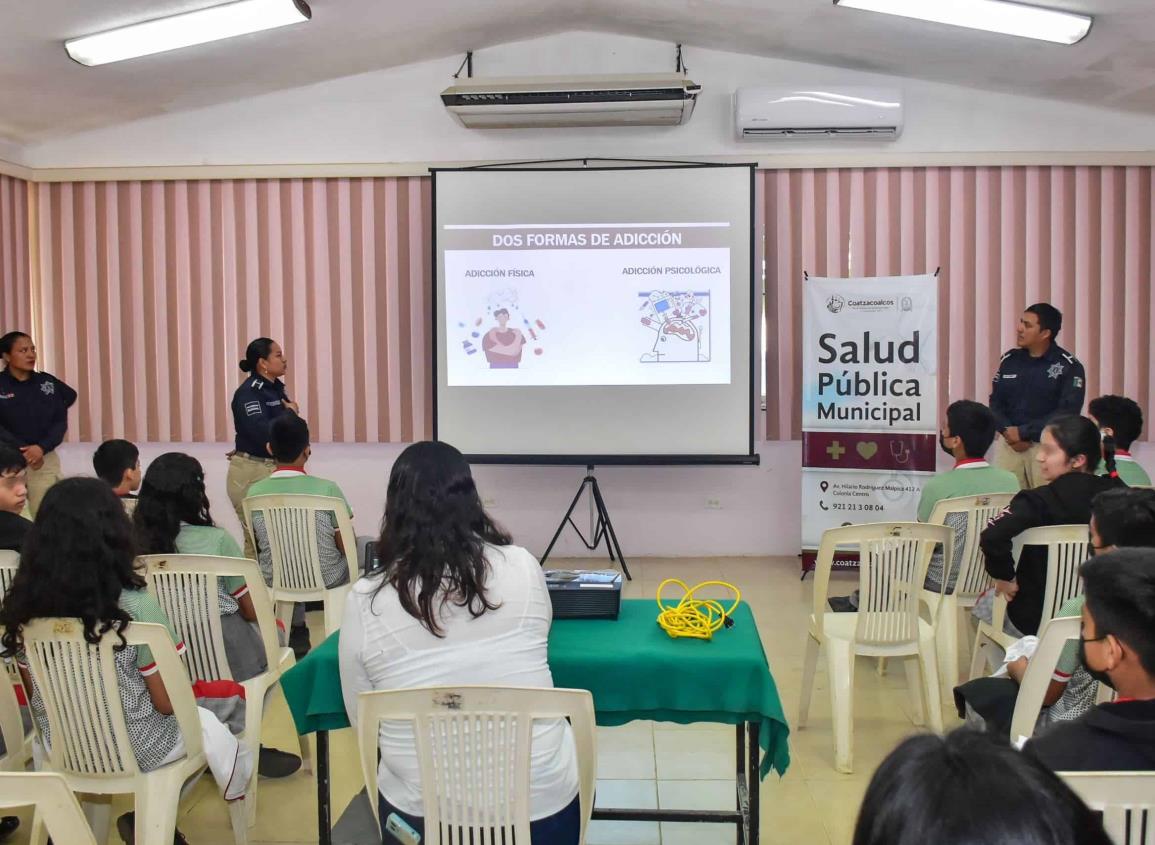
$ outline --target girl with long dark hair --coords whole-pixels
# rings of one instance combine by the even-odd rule
[[[485,512],[464,455],[444,442],[420,442],[405,449],[391,469],[376,566],[352,588],[344,613],[340,644],[341,685],[350,719],[356,720],[358,694],[364,691],[467,684],[552,688],[553,683],[546,656],[552,610],[541,566],[527,550],[511,544],[511,538]],[[570,845],[577,842],[580,825],[576,756],[569,726],[563,720],[534,722],[529,806],[533,844]],[[423,832],[423,812],[415,740],[410,726],[381,725],[378,785],[381,823],[394,813]],[[383,829],[383,842],[392,845],[397,840]]]
[[[983,531],[980,541],[988,572],[995,581],[995,590],[1009,601],[1007,616],[1017,636],[1036,634],[1040,627],[1047,572],[1047,553],[1044,547],[1026,546],[1021,552],[1017,570],[1012,554],[1013,539],[1024,530],[1040,526],[1089,523],[1092,499],[1099,493],[1122,485],[1116,478],[1094,475],[1102,454],[1099,428],[1090,420],[1077,414],[1054,418],[1044,427],[1036,459],[1045,485],[1018,493],[1008,508]]]

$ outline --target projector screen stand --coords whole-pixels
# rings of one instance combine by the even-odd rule
[[[587,465],[586,474],[568,509],[540,561],[543,567],[567,523],[572,526],[587,549],[595,551],[604,539],[610,560],[618,562],[627,580],[632,580],[597,480],[594,474],[594,465]],[[590,503],[591,537],[587,538],[573,520],[573,513],[588,486]]]

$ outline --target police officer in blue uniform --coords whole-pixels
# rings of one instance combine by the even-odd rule
[[[1046,483],[1040,474],[1036,454],[1043,427],[1050,418],[1062,414],[1080,414],[1085,397],[1085,369],[1079,361],[1055,342],[1062,325],[1062,313],[1049,303],[1038,303],[1027,308],[1020,318],[1017,334],[1017,347],[1004,355],[994,376],[990,404],[1001,436],[995,442],[994,464],[1013,472],[1024,489],[1037,487]]]
[[[27,480],[29,513],[34,516],[41,500],[49,488],[61,478],[60,460],[55,450],[62,443],[67,430],[68,410],[77,400],[77,391],[53,375],[35,370],[37,355],[32,339],[21,331],[12,331],[0,338],[0,353],[6,366],[0,373],[0,441],[20,449],[28,463]]]
[[[280,346],[272,339],[261,337],[249,343],[239,369],[251,375],[235,390],[231,406],[236,435],[234,451],[229,453],[230,463],[227,478],[228,495],[243,525],[244,521],[242,503],[252,484],[272,474],[276,465],[268,451],[269,427],[273,420],[285,413],[298,413],[298,406],[291,401],[281,380],[287,369],[287,362]],[[245,538],[245,554],[254,560],[256,556],[246,531]]]

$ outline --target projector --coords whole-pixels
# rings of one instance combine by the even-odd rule
[[[621,573],[611,570],[588,571],[578,570],[546,570],[545,574],[553,611],[553,619],[617,619],[620,611],[622,580]]]

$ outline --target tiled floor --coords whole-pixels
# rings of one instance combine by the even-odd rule
[[[635,581],[626,585],[626,597],[652,598],[663,578],[678,577],[690,584],[709,579],[724,579],[739,586],[753,610],[791,729],[791,766],[784,778],[772,773],[761,785],[762,842],[768,845],[848,845],[858,807],[873,769],[900,739],[918,730],[909,720],[904,671],[897,665],[881,677],[874,661],[860,659],[855,672],[855,774],[847,775],[834,771],[830,711],[823,660],[819,664],[809,723],[805,730],[794,729],[800,691],[806,619],[812,606],[812,578],[800,583],[797,558],[716,558],[708,559],[634,559],[629,564]],[[639,722],[620,727],[599,729],[598,805],[619,807],[707,809],[732,809],[735,770],[733,728],[719,725],[680,726]],[[283,781],[261,781],[257,826],[249,832],[252,845],[316,842],[315,788],[313,778],[300,773]],[[722,845],[735,842],[734,826],[593,821],[588,838],[590,845]],[[211,782],[201,781],[183,801],[179,826],[193,845],[224,845],[232,841],[225,809]],[[335,819],[361,788],[354,741],[350,731],[332,735],[333,793]],[[264,742],[290,750],[295,744],[284,700],[275,695],[266,711]],[[844,594],[854,587],[854,575],[835,575],[831,592]],[[118,802],[116,813],[129,808]],[[948,727],[957,721],[947,714]],[[111,845],[120,841],[113,831]],[[589,564],[603,567],[604,559]]]

